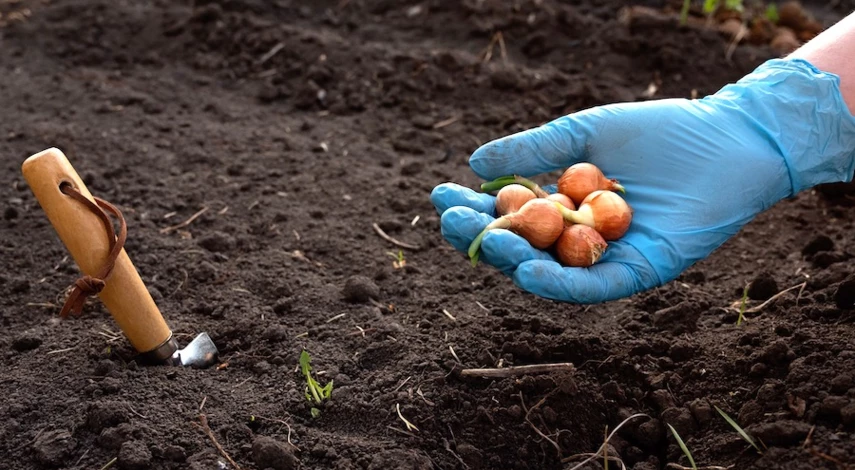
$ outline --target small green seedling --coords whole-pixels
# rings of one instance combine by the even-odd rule
[[[326,400],[330,398],[333,387],[333,382],[332,380],[323,387],[312,377],[311,357],[307,351],[303,350],[300,357],[300,364],[301,370],[307,381],[307,387],[305,393],[306,399],[314,405],[320,405]],[[313,405],[311,412],[314,419],[320,416],[320,410]]]
[[[767,20],[774,24],[777,24],[780,18],[777,6],[775,3],[770,3],[766,8],[764,15]]]
[[[691,4],[691,0],[684,0],[682,6],[680,16],[680,23],[681,25],[685,25],[687,21],[690,8]]]
[[[403,268],[406,264],[405,256],[402,250],[398,250],[398,253],[391,252],[387,252],[388,255],[392,257],[396,261],[393,261],[393,268],[398,269]]]
[[[686,445],[677,432],[670,424],[666,424],[675,438],[679,446],[683,452],[687,457],[690,463],[693,470],[697,470],[697,467],[691,454],[689,450]]]
[[[703,12],[708,15],[713,14],[720,6],[724,6],[725,9],[741,12],[745,9],[744,8],[742,0],[705,0],[703,7]]]
[[[714,407],[718,412],[740,435],[743,439],[755,448],[758,452],[762,454],[762,450],[760,448],[748,434],[730,417],[726,413],[716,406]]]

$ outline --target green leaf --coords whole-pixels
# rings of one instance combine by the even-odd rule
[[[301,367],[302,373],[308,377],[312,369],[310,364],[311,358],[307,351],[303,350],[301,353],[299,362]]]
[[[311,416],[316,419],[321,415],[321,411],[317,408],[312,407],[310,411],[311,412]]]
[[[758,452],[762,454],[762,452],[758,445],[754,441],[738,424],[723,411],[715,405],[715,408],[722,417],[741,435],[741,437],[754,447]]]
[[[710,14],[714,12],[718,8],[719,4],[719,0],[705,0],[704,3],[703,8],[703,12],[706,14]]]
[[[777,24],[780,18],[777,6],[775,3],[770,3],[767,7],[764,14],[767,19],[774,24]]]
[[[668,426],[683,452],[687,457],[691,465],[692,469],[697,470],[697,467],[690,452],[685,444],[675,429],[669,424],[666,425]]]
[[[328,384],[321,389],[321,396],[326,399],[326,398],[330,398],[333,387],[333,381],[331,380]]]
[[[725,7],[728,9],[740,12],[742,12],[744,9],[742,0],[725,0]]]

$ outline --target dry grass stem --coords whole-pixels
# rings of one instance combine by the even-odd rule
[[[382,238],[387,241],[397,246],[404,248],[415,250],[419,250],[421,248],[418,246],[399,241],[385,233],[379,226],[377,223],[372,223],[372,226],[377,234]]]
[[[241,468],[229,455],[225,450],[219,443],[216,438],[208,424],[207,417],[203,414],[199,414],[199,424],[195,423],[194,424],[199,427],[205,432],[222,456],[237,470],[241,470]]]
[[[605,454],[605,449],[611,439],[626,423],[635,418],[644,416],[649,418],[648,414],[638,413],[630,416],[616,426],[608,436],[606,440],[597,451],[596,453],[590,454],[578,454],[562,459],[562,463],[566,463],[581,457],[588,457],[578,464],[568,470],[577,470],[581,468],[589,462]]]
[[[192,215],[186,220],[178,224],[161,229],[160,232],[162,234],[166,234],[171,232],[185,227],[189,225],[199,217],[208,211],[208,207],[204,207]]]
[[[570,363],[556,363],[554,364],[544,364],[516,366],[501,368],[462,369],[461,375],[470,377],[472,376],[494,378],[500,378],[511,377],[529,374],[548,373],[558,371],[564,371],[571,372],[575,370],[574,364]]]

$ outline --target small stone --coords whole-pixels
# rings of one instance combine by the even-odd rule
[[[209,251],[217,253],[226,252],[232,250],[236,244],[234,237],[224,232],[215,231],[215,232],[206,235],[199,239],[198,244],[201,247]]]
[[[738,422],[744,426],[759,422],[762,419],[764,411],[762,406],[756,400],[748,400],[741,408],[738,415]]]
[[[802,255],[809,256],[824,251],[834,251],[834,243],[832,239],[825,235],[818,235],[805,245],[802,250]]]
[[[140,441],[128,441],[121,445],[118,456],[118,465],[120,469],[131,470],[148,470],[151,466],[152,455],[146,444]]]
[[[12,343],[12,348],[16,351],[23,352],[35,349],[39,347],[42,343],[41,338],[35,336],[31,333],[23,333],[23,334],[14,339]]]
[[[778,293],[778,286],[774,278],[768,273],[761,273],[751,282],[748,288],[748,298],[755,300],[767,300]]]
[[[851,277],[840,284],[834,294],[834,300],[837,307],[841,309],[851,309],[855,308],[855,277]]]
[[[66,464],[73,450],[77,447],[77,442],[67,430],[56,430],[43,433],[36,438],[33,444],[33,448],[36,457],[41,464],[48,466],[58,466]]]
[[[121,390],[122,384],[122,380],[114,377],[106,377],[100,382],[101,390],[106,394],[113,394],[117,393]]]
[[[356,275],[347,279],[343,291],[344,300],[351,302],[360,303],[367,302],[371,299],[378,299],[380,295],[379,287],[370,279],[364,276]]]
[[[285,444],[268,437],[258,437],[253,441],[252,450],[253,460],[258,468],[264,469],[271,468],[275,470],[288,470],[297,469],[299,465],[299,460],[295,456],[291,447]]]
[[[207,261],[203,261],[194,267],[191,273],[192,279],[200,283],[204,283],[212,281],[216,279],[218,270],[213,264]]]
[[[664,436],[664,427],[661,421],[657,419],[651,419],[646,421],[633,430],[632,436],[637,443],[643,448],[649,451],[655,449],[661,441]]]

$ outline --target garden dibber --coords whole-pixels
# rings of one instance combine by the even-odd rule
[[[22,172],[30,188],[62,241],[84,275],[75,282],[73,289],[59,314],[63,317],[80,314],[87,296],[97,294],[132,345],[142,356],[146,362],[202,368],[212,365],[218,359],[218,349],[206,332],[201,333],[183,349],[179,349],[178,343],[123,247],[126,237],[125,221],[120,211],[112,204],[92,196],[64,154],[56,148],[50,148],[28,158],[22,165]],[[120,221],[120,232],[116,234],[108,212]]]

